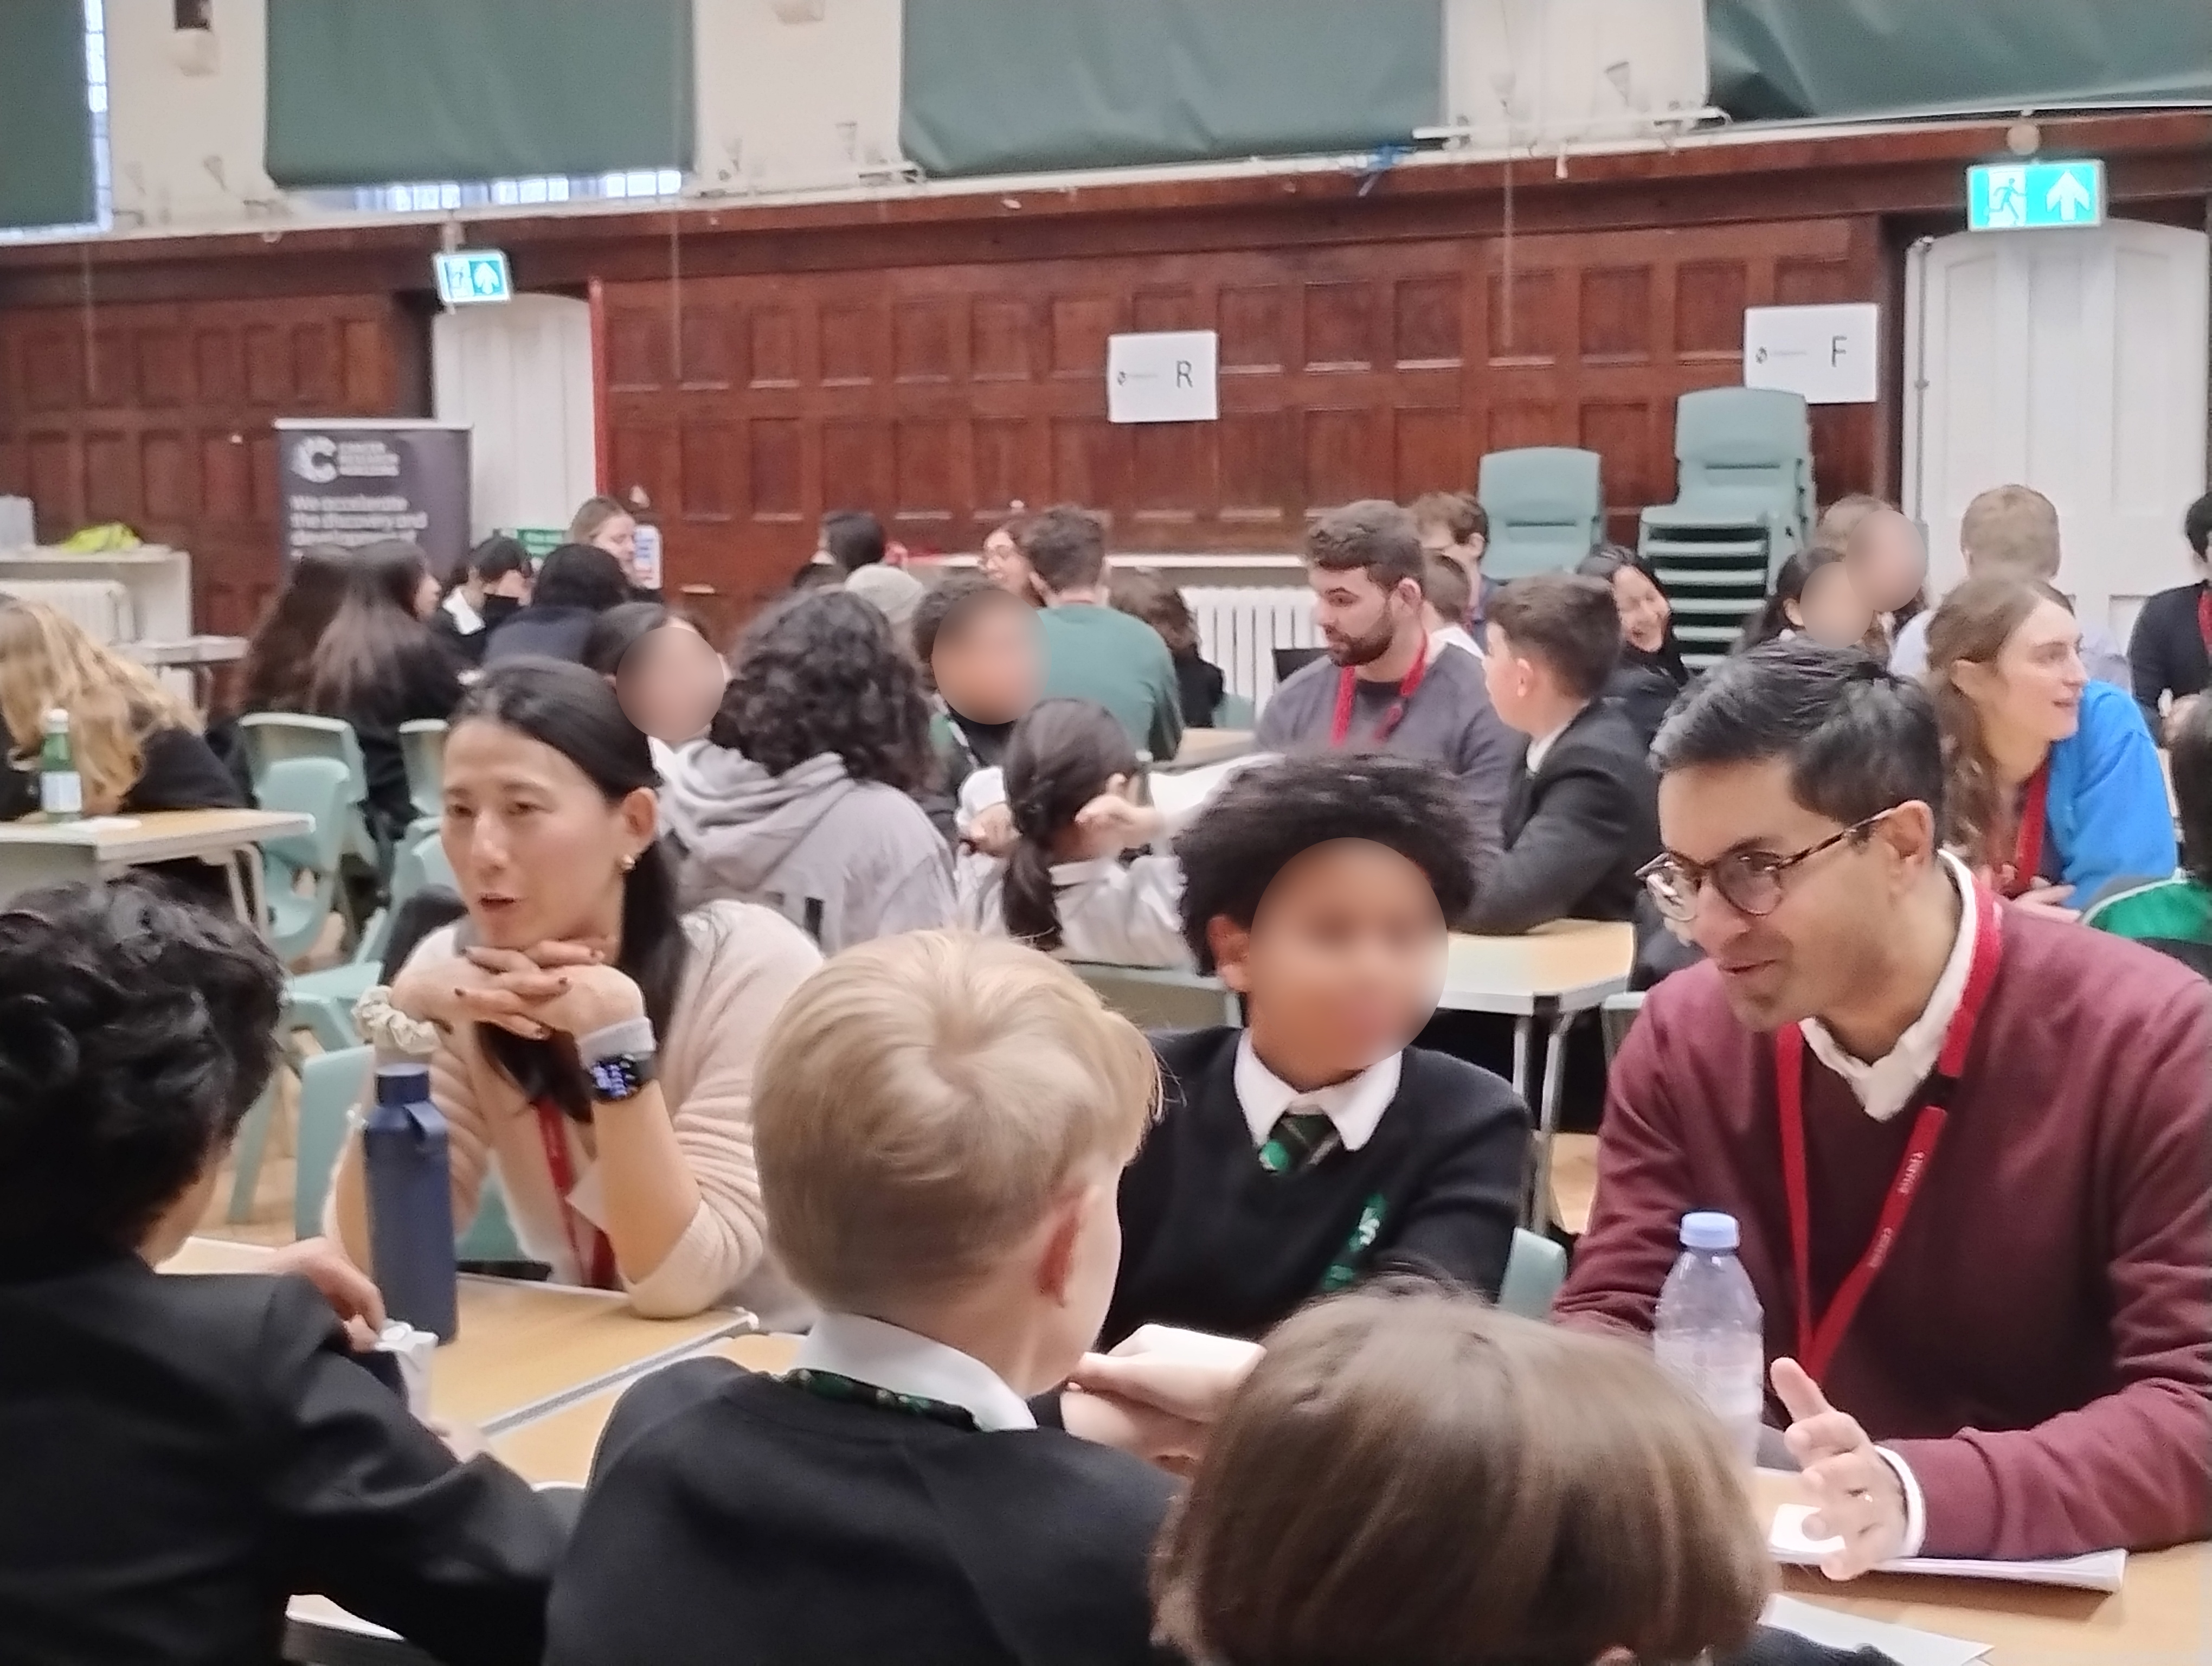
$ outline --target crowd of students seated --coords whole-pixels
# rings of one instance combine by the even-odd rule
[[[594,499],[538,570],[505,539],[480,546],[443,596],[412,545],[303,552],[252,641],[236,708],[341,717],[359,736],[377,833],[407,831],[402,723],[446,719],[440,838],[456,889],[419,898],[356,1022],[381,1059],[427,1061],[465,1229],[495,1176],[526,1255],[654,1318],[736,1304],[805,1341],[777,1377],[708,1357],[647,1375],[615,1407],[574,1525],[489,1456],[460,1457],[346,1356],[379,1319],[360,1134],[337,1158],[319,1240],[283,1253],[273,1277],[152,1276],[204,1214],[234,1133],[271,1075],[283,972],[254,933],[163,879],[28,893],[0,909],[0,1633],[36,1658],[267,1659],[291,1591],[319,1590],[451,1659],[1341,1663],[1821,1658],[1757,1623],[1772,1574],[1720,1431],[1643,1347],[1686,1212],[1728,1210],[1765,1316],[1772,1460],[1800,1467],[1838,1579],[1911,1554],[2029,1558],[2212,1536],[2212,708],[2178,622],[2212,637],[2204,582],[2152,599],[2136,676],[2101,681],[2057,575],[2056,514],[2017,486],[1968,509],[1968,580],[1930,606],[1917,528],[1873,499],[1835,505],[1730,656],[1692,679],[1656,572],[1613,545],[1564,572],[1492,584],[1471,498],[1354,502],[1315,520],[1304,554],[1325,654],[1273,690],[1250,759],[1170,817],[1143,783],[1225,692],[1170,584],[1108,569],[1100,518],[1060,506],[994,531],[980,573],[923,586],[864,513],[825,519],[817,571],[720,654],[696,622],[635,586],[634,518]],[[1453,929],[1516,933],[1560,919],[1632,920],[1669,958],[1603,1082],[1596,1201],[1548,1327],[1498,1315],[1532,1143],[1528,1106],[1435,1019]],[[192,711],[48,609],[0,599],[1,815],[29,810],[46,712],[68,710],[89,810],[241,802]],[[1144,1037],[1066,962],[1179,967],[1219,980],[1243,1022]],[[590,1067],[620,1057],[643,1085],[609,1098]],[[2169,740],[2179,848],[2154,735]],[[2185,526],[2201,565],[2212,498]]]

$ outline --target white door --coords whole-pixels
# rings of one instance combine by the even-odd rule
[[[469,306],[441,313],[432,325],[434,411],[441,420],[471,423],[471,519],[476,538],[502,527],[564,528],[580,502],[596,489],[589,309],[585,301],[526,294],[504,304]]]
[[[1965,506],[1981,490],[2006,483],[2028,484],[2051,498],[2060,514],[2063,557],[2061,581],[2083,618],[2103,621],[2123,642],[2143,597],[2192,578],[2179,527],[2185,508],[2205,489],[2208,240],[2204,233],[2119,221],[2096,229],[1964,233],[1916,245],[1908,261],[1904,473],[1906,511],[1928,528],[1933,587],[1940,593],[1962,576],[1957,533]]]

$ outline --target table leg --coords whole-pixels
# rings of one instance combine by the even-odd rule
[[[1553,1141],[1556,1128],[1563,1084],[1565,1046],[1572,1019],[1566,1015],[1547,1014],[1547,1031],[1545,1058],[1545,1075],[1540,1097],[1535,1139],[1534,1193],[1528,1215],[1533,1230],[1542,1234],[1551,1225],[1549,1189]]]

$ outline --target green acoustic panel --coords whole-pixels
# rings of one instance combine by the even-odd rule
[[[1711,100],[1740,120],[2014,110],[2087,103],[2135,104],[2212,100],[2212,0],[1707,0]]]
[[[1443,76],[1442,0],[905,0],[901,142],[907,158],[937,177],[1371,149],[1408,142],[1414,129],[1440,122]]]
[[[95,202],[91,117],[87,103],[86,27],[82,0],[0,0],[0,227],[41,227],[88,223],[94,218]]]
[[[690,0],[270,0],[268,27],[266,168],[283,188],[338,187],[414,180],[469,180],[690,167],[694,145],[694,71]]]

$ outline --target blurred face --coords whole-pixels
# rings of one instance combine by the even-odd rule
[[[994,531],[985,540],[981,562],[981,569],[994,584],[1034,604],[1040,595],[1033,570],[1011,535],[1001,529]]]
[[[1622,566],[1614,571],[1611,581],[1626,641],[1645,653],[1657,653],[1663,646],[1666,630],[1672,614],[1665,594],[1642,572],[1632,566]]]
[[[1764,1032],[1863,1000],[1869,980],[1879,978],[1897,909],[1933,857],[1933,823],[1925,806],[1913,803],[1889,813],[1858,840],[1845,840],[1775,875],[1778,899],[1765,915],[1747,914],[1708,879],[1698,885],[1687,933],[1718,968],[1731,1010],[1747,1028]],[[1688,768],[1662,775],[1659,793],[1661,831],[1666,853],[1696,869],[1708,869],[1732,856],[1790,858],[1841,831],[1843,825],[1797,803],[1790,792],[1786,759]]]
[[[615,689],[625,714],[644,733],[673,746],[704,734],[721,699],[729,674],[722,659],[688,623],[673,619],[639,640],[623,660]]]
[[[1306,577],[1316,599],[1315,616],[1330,660],[1339,666],[1355,666],[1368,664],[1389,653],[1401,629],[1420,626],[1422,600],[1418,585],[1409,579],[1390,590],[1382,589],[1363,568],[1337,571],[1309,563]]]
[[[1254,1043],[1272,1067],[1297,1085],[1338,1080],[1370,1067],[1404,1047],[1424,1027],[1442,988],[1447,945],[1446,923],[1425,872],[1396,851],[1370,841],[1346,839],[1315,846],[1292,859],[1267,887],[1249,931],[1217,917],[1208,932],[1224,984],[1252,998]]]
[[[2006,641],[1993,666],[1962,661],[1954,670],[1958,685],[1972,700],[1989,732],[2048,744],[2070,737],[2078,727],[2081,696],[2088,679],[2080,655],[2080,631],[2074,616],[2059,604],[2042,601]]]
[[[1497,623],[1486,626],[1487,649],[1484,660],[1484,672],[1491,701],[1501,721],[1516,730],[1532,736],[1543,732],[1536,726],[1546,719],[1535,709],[1541,691],[1540,670],[1535,661],[1520,654]]]
[[[962,716],[981,725],[1012,722],[1024,715],[1036,700],[1042,677],[1036,628],[1030,614],[1004,605],[981,606],[971,604],[957,632],[940,632],[933,646],[930,670],[947,704]]]
[[[445,756],[441,841],[476,932],[489,946],[523,949],[544,941],[610,935],[619,927],[625,859],[634,859],[649,846],[656,827],[656,802],[651,791],[641,790],[611,806],[592,781],[562,753],[526,734],[486,719],[459,724],[449,737]]]
[[[636,578],[635,562],[636,521],[627,514],[619,514],[607,519],[593,534],[590,541],[592,544],[614,556],[622,566],[626,579],[635,584]]]
[[[441,599],[441,589],[438,581],[426,571],[422,576],[412,600],[412,610],[418,619],[427,619],[437,610]]]
[[[1898,511],[1872,510],[1851,529],[1845,562],[1873,611],[1891,613],[1905,605],[1919,592],[1926,578],[1925,549],[1916,524]]]
[[[1865,635],[1873,621],[1874,611],[1861,593],[1845,562],[1831,561],[1813,574],[1799,600],[1785,605],[1785,612],[1796,628],[1823,646],[1841,648],[1856,645]]]

